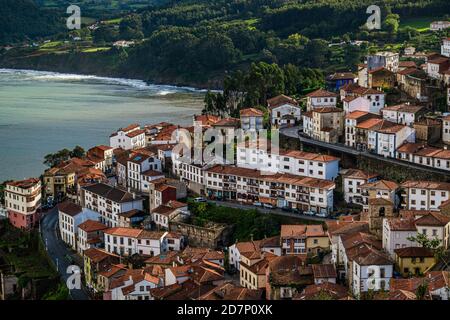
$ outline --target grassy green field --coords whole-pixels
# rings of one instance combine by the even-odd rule
[[[418,18],[401,20],[400,25],[400,27],[404,27],[408,26],[414,28],[420,32],[424,32],[429,30],[430,26],[430,23],[434,21],[443,20],[442,18],[434,17],[420,17],[422,18]]]

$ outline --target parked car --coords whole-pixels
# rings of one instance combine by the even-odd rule
[[[282,207],[281,210],[287,212],[291,212],[294,210],[292,208],[288,207]]]
[[[319,217],[324,218],[328,217],[328,214],[324,212],[319,212],[321,213],[317,213],[316,216]]]
[[[264,208],[273,209],[275,208],[272,204],[264,203],[263,206]]]
[[[291,211],[296,214],[303,214],[303,211],[297,208],[293,208]]]
[[[311,211],[304,211],[303,214],[305,215],[314,216],[315,214],[315,212]]]
[[[262,203],[258,202],[254,202],[253,205],[258,207],[262,207]]]
[[[194,199],[194,202],[200,203],[201,202],[207,202],[207,200],[202,197],[198,197]]]

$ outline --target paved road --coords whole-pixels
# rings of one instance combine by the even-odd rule
[[[41,234],[48,254],[57,268],[64,282],[66,282],[70,275],[66,273],[67,268],[72,264],[67,257],[73,255],[73,254],[60,239],[57,232],[58,220],[58,209],[55,207],[45,215],[41,222]],[[90,300],[89,296],[84,288],[82,289],[74,289],[70,290],[70,295],[73,300]]]
[[[392,158],[388,158],[375,154],[365,151],[359,151],[347,146],[343,144],[332,144],[321,141],[315,140],[298,134],[299,127],[292,127],[288,128],[284,128],[280,129],[280,133],[286,136],[293,138],[298,138],[302,142],[309,144],[318,146],[324,148],[333,150],[339,152],[350,154],[356,156],[363,156],[388,163],[403,166],[409,169],[419,170],[436,174],[445,174],[449,176],[450,172],[443,170],[425,166]]]
[[[310,216],[301,214],[297,214],[283,211],[280,209],[269,209],[261,207],[257,207],[252,205],[248,205],[229,201],[225,201],[207,200],[220,206],[228,207],[233,208],[243,209],[245,210],[256,209],[260,212],[265,213],[269,213],[289,217],[301,219],[313,220],[322,222],[330,220],[334,219],[328,218],[323,218],[314,216]]]

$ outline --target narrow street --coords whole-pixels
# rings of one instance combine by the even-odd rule
[[[65,283],[71,275],[66,273],[67,268],[72,265],[72,261],[69,261],[69,257],[72,259],[73,254],[60,239],[57,233],[58,217],[58,209],[55,207],[45,215],[45,216],[41,221],[41,236],[46,247],[46,251],[56,267],[61,276],[62,279]],[[82,285],[82,289],[74,289],[70,290],[70,295],[73,300],[89,300],[90,298]],[[82,270],[82,266],[80,266],[81,272]]]

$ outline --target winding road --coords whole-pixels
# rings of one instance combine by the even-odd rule
[[[58,209],[55,207],[45,215],[41,222],[41,235],[45,245],[48,256],[50,257],[57,269],[63,281],[67,283],[67,279],[73,274],[65,272],[68,267],[73,264],[69,259],[73,259],[76,260],[73,253],[68,249],[63,241],[59,238],[57,230],[58,224]],[[73,300],[89,300],[90,297],[83,285],[81,289],[74,289],[70,290],[70,295]]]

